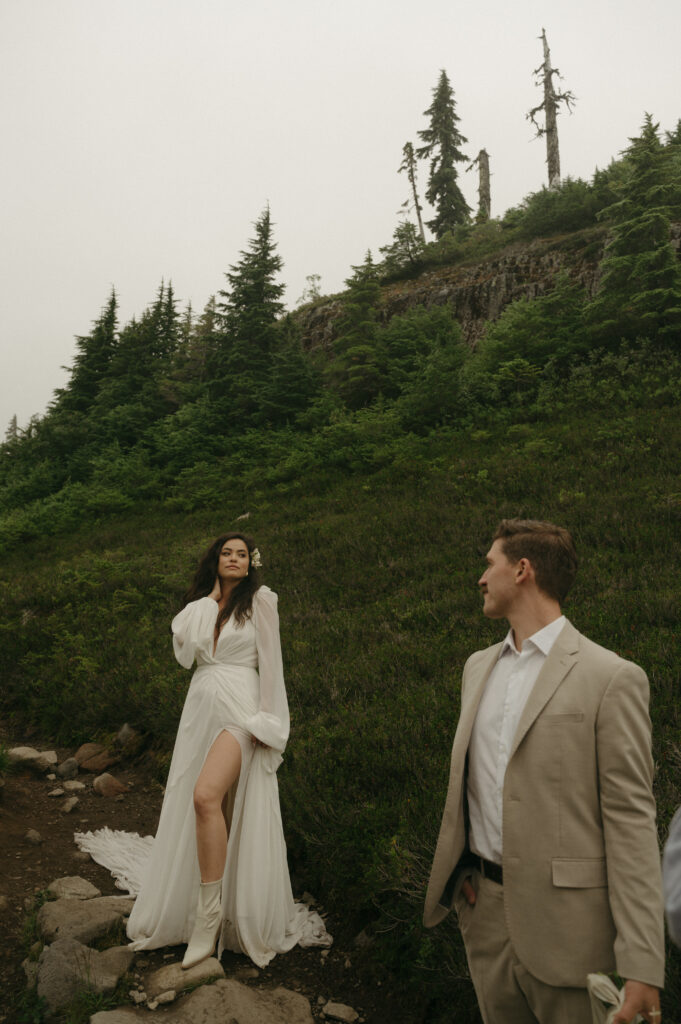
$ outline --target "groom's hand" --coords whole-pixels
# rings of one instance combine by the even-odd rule
[[[462,884],[462,888],[461,890],[468,904],[472,907],[476,902],[476,894],[469,880],[467,878]]]
[[[625,1000],[621,1008],[613,1017],[612,1024],[628,1024],[635,1019],[637,1013],[642,1015],[649,1024],[661,1024],[659,989],[640,982],[628,979],[625,983]]]

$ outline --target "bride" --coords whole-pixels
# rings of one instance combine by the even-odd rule
[[[188,969],[213,953],[219,937],[218,956],[224,948],[247,954],[259,967],[295,945],[331,945],[331,940],[319,915],[293,901],[286,857],[276,774],[289,733],[289,714],[283,675],[276,594],[258,582],[259,553],[251,538],[237,532],[219,536],[201,560],[184,607],[171,623],[176,659],[188,670],[197,661],[180,721],[155,840],[107,830],[76,835],[76,843],[115,874],[117,885],[138,894],[127,928],[134,949],[148,949],[188,942],[182,966]]]

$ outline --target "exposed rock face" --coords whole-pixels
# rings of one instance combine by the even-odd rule
[[[474,264],[461,264],[428,270],[416,278],[392,283],[383,287],[383,307],[381,316],[384,323],[418,305],[429,307],[448,304],[461,324],[465,340],[473,347],[483,333],[486,321],[496,319],[507,305],[521,297],[534,298],[551,290],[559,273],[565,270],[572,279],[582,284],[590,297],[598,284],[598,266],[606,236],[600,234],[595,242],[576,247],[573,237],[562,242],[539,240],[524,244],[514,243],[501,252],[482,259]],[[325,303],[301,310],[295,314],[302,331],[306,349],[329,348],[336,334],[335,323],[343,309],[342,299],[335,298]]]

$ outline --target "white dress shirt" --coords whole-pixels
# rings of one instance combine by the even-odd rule
[[[483,858],[498,864],[502,864],[502,823],[504,778],[517,726],[527,701],[547,656],[566,622],[566,618],[561,616],[524,641],[520,653],[515,646],[512,630],[507,634],[495,665],[488,679],[478,709],[472,731],[468,754],[468,778],[467,791],[470,829],[469,844],[472,851]]]

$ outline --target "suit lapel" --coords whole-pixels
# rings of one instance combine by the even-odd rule
[[[488,679],[497,661],[502,646],[500,642],[486,650],[483,655],[473,668],[469,670],[469,675],[466,681],[465,694],[462,692],[462,703],[455,741],[455,746],[458,750],[462,748],[465,755],[469,745],[471,733],[479,705]]]
[[[579,647],[579,633],[568,620],[544,663],[531,692],[517,726],[510,755],[512,758],[529,729],[564,679],[577,659]]]

